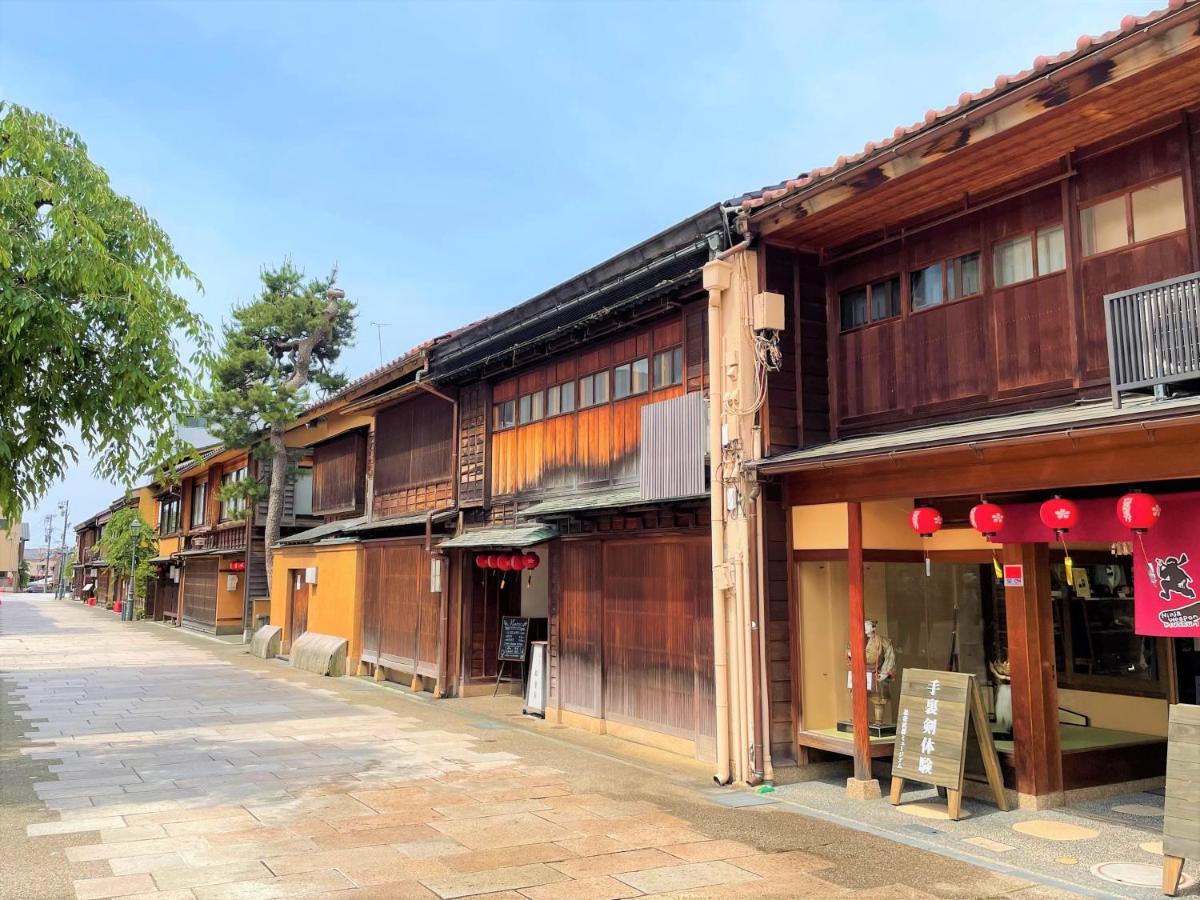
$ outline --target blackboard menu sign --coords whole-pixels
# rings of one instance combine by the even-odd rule
[[[524,662],[526,655],[529,636],[530,618],[524,617],[504,616],[502,620],[498,660]]]
[[[1177,892],[1185,859],[1200,860],[1200,705],[1176,704],[1169,707],[1169,722],[1163,836],[1164,869],[1163,876],[1163,893],[1174,896]]]
[[[1007,804],[998,762],[985,709],[974,676],[965,673],[915,669],[903,671],[892,769],[891,802],[898,805],[905,780],[911,780],[946,789],[950,816],[954,820],[959,816],[969,734],[972,725],[985,772],[1000,809],[1007,810]]]

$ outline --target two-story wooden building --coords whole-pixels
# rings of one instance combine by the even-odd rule
[[[891,759],[892,739],[886,726],[869,738],[867,693],[893,725],[898,691],[877,668],[848,691],[847,646],[864,642],[864,622],[873,619],[896,653],[896,682],[907,667],[970,671],[988,686],[998,711],[997,741],[1007,781],[1026,804],[1053,805],[1073,789],[1163,775],[1168,701],[1197,702],[1196,631],[1181,627],[1178,640],[1135,625],[1135,604],[1168,602],[1142,596],[1143,540],[1117,519],[1117,498],[1136,489],[1158,497],[1162,520],[1147,534],[1189,548],[1200,474],[1194,451],[1200,427],[1200,229],[1196,178],[1200,161],[1200,6],[1172,1],[1169,8],[1077,45],[939,111],[846,159],[742,199],[737,267],[724,294],[774,292],[786,298],[783,355],[760,412],[727,420],[736,433],[762,432],[762,451],[747,455],[744,488],[761,496],[759,572],[769,635],[769,740],[775,763],[855,755],[857,779],[870,780],[870,756]],[[990,539],[969,524],[969,511],[983,499],[1001,506],[1007,520]],[[1060,510],[1061,534],[1039,521],[1040,505],[1057,496],[1076,503],[1081,521]],[[908,526],[918,507],[937,509],[941,531],[924,539]],[[726,354],[745,349],[744,337],[727,331]]]
[[[709,758],[714,741],[710,542],[704,435],[707,359],[701,266],[728,244],[724,213],[716,206],[517,306],[440,341],[430,350],[430,379],[457,400],[455,474],[460,527],[439,546],[449,561],[452,619],[458,619],[458,645],[447,655],[463,691],[492,691],[502,674],[519,682],[523,667],[498,660],[501,621],[506,615],[529,618],[532,638],[549,641],[548,717]]]

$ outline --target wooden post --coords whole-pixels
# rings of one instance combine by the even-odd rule
[[[1049,566],[1048,545],[1040,544],[1004,544],[1003,557],[1005,566],[1021,566],[1022,586],[1005,585],[1005,596],[1013,712],[1014,750],[1017,790],[1019,797],[1046,798],[1061,794],[1063,787]]]
[[[848,541],[849,644],[851,653],[852,713],[854,744],[854,782],[872,782],[868,702],[866,678],[863,539],[861,503],[853,501],[847,503]],[[873,795],[879,796],[877,783]]]

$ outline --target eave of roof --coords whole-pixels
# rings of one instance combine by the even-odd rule
[[[707,499],[709,494],[689,495],[669,498],[646,499],[641,496],[640,488],[635,486],[577,493],[536,503],[520,511],[521,517],[535,517],[568,514],[574,512],[629,508],[690,500]]]
[[[554,526],[542,523],[527,523],[522,525],[471,530],[441,542],[440,547],[444,549],[503,549],[512,548],[521,549],[550,540],[558,536],[558,531]]]
[[[897,152],[900,146],[915,141],[982,104],[999,102],[1015,94],[1021,87],[1106,48],[1119,40],[1156,24],[1200,0],[1170,0],[1167,8],[1150,12],[1143,16],[1127,15],[1121,21],[1118,28],[1096,36],[1082,35],[1077,39],[1075,47],[1052,56],[1037,56],[1030,68],[1010,75],[998,74],[992,86],[975,92],[964,91],[955,103],[940,110],[929,109],[921,121],[896,127],[891,137],[867,142],[861,152],[847,156],[839,156],[833,165],[817,168],[772,186],[748,193],[728,202],[757,216],[766,207],[800,192],[813,193],[823,189],[852,169],[871,162],[887,153]]]
[[[868,461],[872,459],[894,459],[897,455],[946,448],[974,446],[989,442],[1066,432],[1075,433],[1103,427],[1200,416],[1200,397],[1184,397],[1165,401],[1142,398],[1127,400],[1119,409],[1106,400],[916,428],[904,431],[850,438],[814,447],[797,450],[753,462],[748,465],[762,472],[779,474],[828,468],[834,465]]]

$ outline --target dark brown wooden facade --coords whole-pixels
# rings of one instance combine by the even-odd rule
[[[315,446],[313,450],[313,515],[336,516],[342,514],[358,515],[364,511],[366,498],[365,488],[366,482],[367,432],[363,429],[356,429]]]

